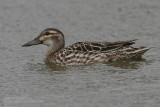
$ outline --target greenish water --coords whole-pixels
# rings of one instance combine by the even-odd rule
[[[160,33],[160,0],[0,0],[0,106],[3,107],[159,107],[160,103]],[[50,66],[43,61],[47,47],[43,45],[26,48],[22,48],[21,45],[34,38],[44,29],[49,27],[54,27],[60,29],[64,33],[66,41],[66,45],[69,45],[78,41],[114,41],[135,39],[139,39],[134,46],[153,46],[154,48],[145,53],[142,59],[131,61],[125,61],[106,64],[94,64],[90,66],[84,66],[65,68]]]

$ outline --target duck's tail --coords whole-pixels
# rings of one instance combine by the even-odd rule
[[[140,47],[138,48],[134,48],[134,51],[127,52],[128,55],[134,58],[139,57],[140,57],[147,51],[153,47]]]

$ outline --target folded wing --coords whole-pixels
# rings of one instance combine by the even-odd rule
[[[86,51],[88,52],[92,52],[97,51],[103,53],[105,53],[111,50],[118,49],[116,48],[126,47],[131,45],[134,44],[137,39],[133,39],[135,40],[122,41],[114,42],[78,42],[70,46],[66,47],[67,50],[76,50],[86,52]]]

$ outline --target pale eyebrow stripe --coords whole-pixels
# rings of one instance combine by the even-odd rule
[[[49,31],[49,33],[58,33],[55,31]]]

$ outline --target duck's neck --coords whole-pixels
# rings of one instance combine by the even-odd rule
[[[60,50],[64,48],[64,44],[56,44],[58,45],[53,45],[49,46],[48,50],[46,54],[46,58],[49,59],[52,57],[54,57],[56,53],[60,51]]]

